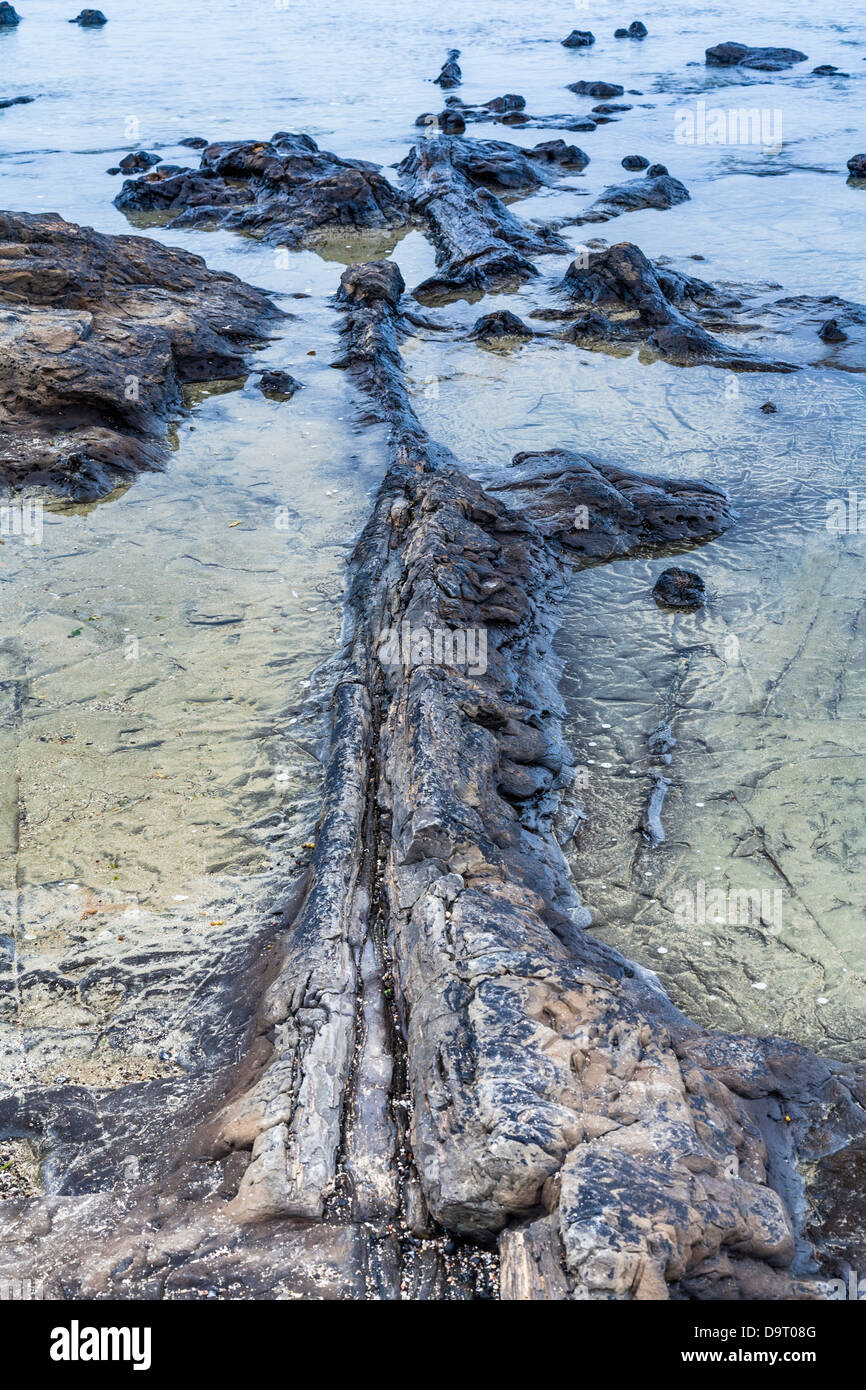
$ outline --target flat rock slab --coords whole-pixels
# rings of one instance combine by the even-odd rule
[[[181,384],[244,376],[247,369],[244,347],[262,338],[280,314],[267,295],[229,274],[210,271],[201,257],[140,237],[104,235],[49,214],[0,213],[0,428],[0,481],[13,488],[37,487],[80,500],[105,495],[124,477],[164,466],[164,434],[170,412],[181,406]]]

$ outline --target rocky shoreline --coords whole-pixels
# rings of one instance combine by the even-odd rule
[[[325,152],[306,134],[204,145],[198,171],[160,163],[125,184],[115,203],[125,212],[165,213],[174,228],[220,227],[298,250],[335,232],[426,230],[437,270],[409,293],[393,260],[350,264],[332,306],[340,321],[339,368],[356,388],[363,419],[385,426],[389,464],[348,565],[341,650],[318,679],[309,714],[322,735],[322,807],[308,862],[291,880],[282,872],[230,928],[218,984],[196,1001],[188,1025],[196,1060],[175,1073],[115,1086],[17,1084],[0,1089],[0,1156],[9,1167],[0,1200],[0,1277],[43,1280],[49,1296],[68,1299],[281,1298],[562,1301],[815,1300],[866,1253],[859,1184],[866,1144],[866,1067],[825,1061],[791,1041],[704,1030],[675,1009],[655,976],[594,937],[563,855],[580,809],[553,647],[563,596],[586,566],[637,555],[683,555],[736,523],[732,501],[714,482],[641,473],[564,446],[521,452],[496,475],[463,462],[430,436],[414,406],[400,345],[413,332],[467,333],[417,309],[542,280],[538,258],[572,254],[563,226],[523,221],[503,202],[584,170],[589,157],[560,139],[528,148],[465,138],[458,125],[412,148],[391,182],[378,165]],[[0,213],[2,483],[82,502],[105,496],[140,471],[164,467],[164,439],[185,383],[240,379],[281,312],[268,294],[144,237],[109,237],[50,214]],[[467,336],[479,343],[546,336],[580,348],[632,347],[674,365],[786,374],[802,365],[727,343],[743,319],[808,333],[850,363],[862,351],[866,309],[838,298],[764,298],[685,275],[630,243],[595,240],[553,279],[537,332],[506,309],[482,317]],[[689,200],[686,186],[658,166],[608,190],[573,224],[604,222],[635,209],[665,210]],[[706,63],[775,72],[806,59],[800,52],[721,44]],[[650,744],[657,761],[640,829],[650,847],[663,840],[665,730]],[[705,601],[701,576],[675,567],[661,575],[654,597],[687,610]],[[22,978],[4,958],[0,997],[7,1020],[17,1013]],[[28,983],[75,992],[78,958]],[[300,384],[279,370],[264,372],[261,389],[286,402]],[[435,82],[449,89],[463,80],[453,49]],[[623,88],[580,81],[576,94],[615,99]],[[575,29],[565,46],[588,50],[594,36]],[[482,110],[450,100],[463,125]]]

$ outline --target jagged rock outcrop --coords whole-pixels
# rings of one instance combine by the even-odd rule
[[[263,336],[280,313],[267,295],[229,274],[210,271],[201,258],[142,237],[108,236],[64,221],[56,214],[0,213],[0,481],[13,488],[38,487],[81,500],[108,493],[125,477],[164,466],[164,440],[169,414],[181,406],[181,383],[242,376],[246,371],[246,348]]]
[[[284,900],[276,952],[255,972],[235,961],[219,983],[234,1014],[205,1074],[102,1096],[82,1088],[0,1096],[0,1130],[48,1144],[50,1193],[0,1210],[0,1274],[39,1275],[67,1297],[170,1297],[196,1290],[216,1296],[363,1298],[489,1297],[496,1289],[491,1250],[498,1243],[501,1296],[520,1299],[820,1298],[819,1261],[842,1258],[837,1197],[861,1170],[866,1127],[864,1071],[826,1063],[788,1043],[705,1032],[674,1009],[653,977],[592,937],[559,844],[574,773],[560,732],[559,665],[550,652],[574,529],[604,534],[603,557],[660,542],[678,549],[729,522],[726,498],[706,485],[647,478],[572,454],[517,457],[514,476],[485,489],[427,435],[414,413],[400,358],[404,282],[393,262],[350,267],[342,277],[343,343],[341,362],[389,430],[390,467],[351,560],[342,653],[332,666],[333,693],[322,807],[310,864]],[[225,1056],[256,993],[262,1002],[234,1063]],[[115,1178],[139,1152],[148,1153],[148,1173]],[[809,1174],[815,1173],[817,1206],[808,1208]]]
[[[170,227],[217,226],[240,231],[277,245],[298,246],[311,243],[342,228],[391,230],[405,226],[411,221],[405,198],[383,175],[378,166],[367,161],[346,159],[321,149],[307,135],[278,132],[268,141],[221,142],[207,146],[202,152],[198,171],[165,164],[138,178],[126,181],[114,202],[124,212],[156,211],[171,214]]]
[[[547,228],[533,228],[519,221],[480,180],[492,175],[483,148],[499,142],[475,142],[444,136],[418,143],[399,167],[413,210],[426,221],[437,255],[437,274],[418,287],[415,294],[429,298],[455,295],[509,283],[519,283],[535,276],[537,271],[529,256],[567,251],[567,245],[559,235]],[[509,165],[513,170],[520,161],[512,162],[509,155]],[[497,158],[493,167],[501,168]],[[533,165],[529,171],[536,177]]]
[[[783,1043],[706,1034],[675,1012],[652,979],[589,936],[555,836],[556,808],[569,781],[548,644],[561,571],[541,532],[567,535],[564,519],[583,485],[618,492],[625,524],[607,515],[620,554],[654,533],[653,506],[675,522],[670,489],[560,456],[560,478],[576,473],[569,495],[551,500],[546,480],[525,457],[515,510],[475,483],[419,429],[396,369],[400,284],[392,266],[353,267],[344,278],[346,365],[391,427],[392,466],[351,563],[346,660],[337,687],[334,755],[310,889],[267,999],[263,1023],[279,1040],[277,1056],[220,1121],[222,1142],[253,1148],[235,1205],[239,1218],[321,1211],[339,1172],[340,1126],[334,1103],[320,1094],[324,1058],[328,1099],[346,1082],[351,1052],[349,1006],[365,949],[364,916],[376,902],[380,946],[405,1042],[412,1160],[432,1217],[471,1239],[499,1233],[503,1296],[524,1298],[819,1297],[819,1284],[789,1272],[797,1244],[793,1210],[769,1176],[785,1144],[834,1152],[863,1131],[862,1078]],[[686,506],[715,526],[727,520],[721,495],[698,485]],[[484,632],[484,658],[466,642],[443,657],[444,638]],[[369,846],[348,868],[332,835]]]
[[[624,242],[608,247],[588,249],[569,266],[560,288],[573,303],[583,307],[570,321],[564,335],[570,341],[588,346],[610,343],[645,343],[665,357],[684,364],[702,363],[742,371],[796,371],[792,364],[763,359],[757,355],[726,346],[695,321],[705,307],[718,315],[724,299],[707,283],[651,263],[637,246]]]

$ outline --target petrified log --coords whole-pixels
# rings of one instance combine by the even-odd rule
[[[315,141],[305,135],[277,132],[268,142],[219,142],[203,149],[198,171],[165,166],[125,183],[114,201],[125,212],[162,211],[173,214],[169,227],[218,226],[242,231],[274,244],[294,246],[309,244],[339,228],[396,229],[411,221],[405,199],[372,162],[346,159],[319,149]]]
[[[413,412],[400,358],[402,278],[392,262],[350,268],[342,278],[343,364],[389,428],[391,464],[351,560],[343,650],[333,669],[330,748],[313,859],[289,902],[257,1023],[227,1098],[227,1071],[103,1095],[78,1087],[0,1097],[0,1128],[37,1137],[50,1149],[50,1195],[0,1209],[0,1273],[44,1278],[66,1296],[171,1297],[195,1291],[261,1297],[434,1298],[491,1294],[491,1242],[498,1237],[502,1297],[523,1299],[810,1298],[822,1294],[808,1251],[839,1253],[838,1195],[862,1172],[866,1076],[780,1041],[707,1033],[676,1012],[654,978],[591,937],[556,836],[558,812],[573,775],[560,730],[559,669],[549,650],[564,580],[561,521],[578,488],[595,489],[618,554],[655,540],[677,485],[692,519],[705,503],[708,526],[728,521],[724,496],[561,455],[557,497],[528,457],[518,461],[517,509],[476,481],[427,436]],[[147,1180],[119,1181],[116,1171],[147,1146],[160,1154]],[[803,1227],[809,1173],[814,1172],[819,1205]],[[189,1128],[196,1095],[205,1123]],[[796,1240],[802,1274],[791,1272]]]
[[[413,210],[426,220],[436,249],[438,273],[418,287],[416,295],[432,298],[474,291],[527,280],[538,273],[528,256],[567,251],[565,240],[548,228],[532,228],[520,222],[479,179],[490,170],[486,168],[482,148],[498,142],[473,142],[454,137],[440,137],[416,145],[400,166]],[[541,181],[534,166],[528,166],[535,180]],[[476,187],[467,174],[480,181]]]
[[[688,364],[700,363],[742,371],[794,371],[795,365],[760,358],[755,354],[739,351],[721,343],[683,311],[686,304],[696,313],[702,304],[716,308],[722,299],[708,283],[653,265],[636,245],[625,242],[609,247],[587,250],[570,265],[560,287],[573,302],[591,311],[577,315],[564,335],[571,341],[591,345],[601,342],[644,342],[672,361]]]
[[[496,191],[530,193],[549,181],[548,170],[582,170],[589,162],[589,158],[583,151],[561,139],[542,142],[531,148],[524,148],[504,141],[471,139],[455,137],[449,140],[447,148],[448,161],[474,186],[490,188]],[[402,175],[414,178],[418,173],[425,147],[415,147],[397,168]],[[437,156],[442,155],[440,150],[433,153]]]
[[[424,436],[395,373],[400,284],[390,267],[353,267],[344,278],[346,363],[390,424],[393,463],[352,560],[346,655],[335,698],[334,743],[310,887],[267,998],[262,1025],[277,1041],[277,1051],[254,1085],[223,1113],[221,1142],[253,1150],[233,1208],[239,1219],[321,1212],[341,1170],[339,1096],[349,1077],[358,964],[374,946],[381,954],[405,1043],[412,1163],[433,1218],[469,1238],[499,1233],[503,1296],[520,1298],[817,1297],[819,1284],[791,1275],[798,1197],[770,1174],[783,1150],[814,1159],[863,1135],[866,1116],[854,1094],[864,1079],[852,1069],[830,1067],[787,1044],[705,1033],[677,1014],[652,978],[591,938],[553,831],[557,804],[570,779],[548,646],[560,581],[559,565],[541,531],[552,515],[544,481],[536,493],[528,460],[516,511],[474,482]],[[437,655],[431,635],[485,633],[484,659]],[[620,535],[622,554],[655,532],[650,513],[635,527],[637,504]],[[372,1154],[352,1176],[372,1201]],[[586,464],[561,456],[561,473],[587,477]],[[709,488],[703,498],[717,520],[724,499]],[[391,1154],[395,1137],[380,1126],[378,1141]]]
[[[728,41],[705,50],[705,61],[707,66],[740,66],[757,70],[773,72],[786,70],[796,64],[807,60],[807,55],[795,49],[783,47],[752,47],[736,42]]]
[[[280,313],[266,294],[225,273],[210,271],[201,258],[141,237],[109,236],[68,223],[55,214],[0,213],[0,349],[3,365],[0,393],[0,479],[10,487],[39,486],[81,500],[109,493],[121,477],[164,466],[163,440],[169,413],[180,406],[180,384],[246,374],[244,346],[260,339]]]

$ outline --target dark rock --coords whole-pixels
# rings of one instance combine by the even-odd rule
[[[207,1063],[184,1076],[114,1087],[20,1084],[0,1092],[0,1134],[26,1136],[49,1153],[49,1195],[0,1203],[0,1264],[24,1281],[49,1275],[56,1299],[399,1299],[407,1286],[425,1300],[449,1297],[441,1273],[468,1298],[498,1262],[502,1301],[797,1301],[824,1297],[821,1280],[795,1272],[837,1261],[862,1269],[866,1072],[826,1062],[785,1041],[703,1030],[675,1009],[652,973],[628,962],[591,932],[560,844],[560,823],[576,774],[562,731],[561,664],[553,644],[564,591],[564,556],[590,563],[659,547],[678,550],[729,524],[725,495],[704,483],[645,476],[563,450],[480,464],[496,485],[485,487],[424,430],[413,407],[398,344],[413,322],[401,313],[399,269],[384,261],[347,269],[339,294],[343,363],[387,430],[389,466],[348,566],[344,621],[347,643],[334,657],[321,811],[307,869],[288,890],[267,974],[260,967],[262,932],[252,944],[257,968],[225,951],[183,998],[190,1050],[209,1032]],[[650,737],[652,798],[640,824],[652,840],[665,780],[658,763],[671,743],[660,727]],[[406,629],[435,639],[413,652],[392,643]],[[485,639],[474,651],[434,641],[457,633]],[[435,1264],[416,1281],[418,1261],[430,1243]],[[781,1156],[798,1182],[778,1181]],[[187,995],[213,1001],[196,1014]],[[175,954],[160,957],[176,983]],[[467,189],[448,177],[455,199]]]
[[[604,190],[597,200],[580,216],[574,219],[577,224],[608,221],[626,212],[651,208],[663,210],[690,200],[690,195],[685,185],[665,172],[655,174],[652,167],[643,178],[631,180],[623,184],[610,186]]]
[[[622,168],[633,172],[648,169],[651,161],[640,155],[625,155],[621,161]]]
[[[578,95],[584,95],[600,99],[605,99],[618,97],[624,95],[624,89],[621,85],[609,83],[602,81],[586,81],[582,80],[568,85],[568,89]]]
[[[458,111],[466,123],[489,122],[540,129],[545,128],[563,129],[571,131],[593,131],[596,127],[596,121],[588,117],[578,117],[568,114],[537,116],[525,112],[526,100],[518,94],[507,93],[487,102],[473,105],[464,102],[457,96],[446,97],[446,107]],[[417,127],[436,125],[439,119],[434,113],[424,112],[414,121]]]
[[[16,12],[11,4],[6,0],[0,0],[0,27],[17,25],[20,21],[20,17]]]
[[[116,175],[122,172],[119,166],[110,166],[106,171],[107,174],[112,175]]]
[[[303,388],[303,384],[288,373],[279,369],[269,369],[262,373],[257,385],[262,394],[279,399],[291,399],[296,392]]]
[[[435,81],[442,89],[449,89],[461,85],[462,79],[462,73],[457,61],[460,55],[460,50],[453,49],[448,52],[447,59]]]
[[[812,70],[812,75],[850,77],[850,74],[840,71],[835,65],[829,64],[824,64],[818,66]]]
[[[0,99],[0,109],[5,109],[17,105],[32,103],[36,99],[31,96],[18,96],[10,98]]]
[[[181,146],[193,149],[198,150],[205,149],[210,142],[203,138],[199,137],[186,137],[177,142]]]
[[[706,603],[706,590],[703,579],[694,572],[676,567],[672,567],[663,571],[659,576],[652,590],[653,597],[660,606],[682,609],[697,609]]]
[[[836,343],[843,342],[848,340],[848,335],[844,332],[835,319],[831,319],[822,325],[819,331],[819,337],[826,343]]]
[[[707,49],[705,53],[706,66],[740,66],[762,71],[783,71],[800,62],[807,60],[807,55],[791,48],[753,47],[733,42],[727,42]]]
[[[578,147],[566,144],[563,140],[559,139],[539,143],[525,152],[530,159],[558,165],[563,168],[581,170],[587,166],[590,161],[589,156]]]
[[[633,109],[629,104],[617,104],[603,103],[592,108],[593,115],[611,115],[627,111]]]
[[[452,109],[446,109],[440,113],[436,121],[439,130],[445,135],[459,135],[465,133],[466,123],[461,111]]]
[[[515,179],[524,188],[531,172],[533,188],[542,181],[533,163],[514,147],[445,136],[420,142],[400,164],[413,210],[427,221],[436,250],[438,274],[417,287],[415,295],[438,298],[508,283],[519,283],[538,274],[528,256],[563,252],[568,246],[561,237],[546,228],[533,229],[520,222],[485,185],[487,179]]]
[[[659,163],[651,164],[647,171],[647,177],[650,178],[663,177],[668,175],[668,170],[666,166]]]
[[[351,228],[395,229],[411,221],[406,200],[373,163],[344,159],[322,150],[306,135],[279,132],[266,142],[224,142],[208,145],[202,152],[199,170],[165,166],[126,182],[114,201],[124,211],[165,211],[174,214],[170,227],[218,226],[248,233],[273,244],[295,246],[312,243],[323,236]]]
[[[614,33],[614,37],[619,38],[628,37],[634,39],[642,39],[648,36],[648,30],[642,21],[637,20],[632,22],[627,28],[617,28]]]
[[[583,168],[590,161],[583,151],[560,140],[543,142],[533,148],[524,148],[502,141],[453,138],[449,138],[448,149],[450,163],[474,185],[499,190],[531,192],[545,182],[545,174],[539,166],[554,165],[566,168]],[[397,166],[401,174],[411,174],[416,160],[416,149]]]
[[[847,160],[847,167],[850,175],[855,178],[866,178],[866,154],[856,154]]]
[[[507,310],[500,310],[477,319],[469,336],[474,339],[485,340],[504,338],[533,338],[533,331],[519,317]]]
[[[163,439],[169,414],[181,405],[180,385],[185,382],[238,377],[246,372],[244,345],[260,340],[279,313],[266,294],[227,274],[210,271],[200,258],[144,237],[108,236],[71,224],[54,214],[0,213],[0,336],[5,367],[0,395],[0,480],[15,488],[33,484],[83,501],[110,492],[121,477],[164,466]]]
[[[777,407],[771,400],[761,405],[760,409],[763,414],[770,414],[777,413]]]
[[[595,43],[595,36],[589,31],[583,31],[575,29],[561,42],[563,46],[574,48],[588,47]]]
[[[77,17],[68,22],[75,23],[83,27],[100,27],[108,22],[106,17],[101,11],[93,9],[83,9]]]
[[[127,155],[119,162],[119,171],[128,174],[142,172],[147,170],[162,162],[161,156],[144,151],[138,151]]]
[[[681,305],[719,304],[719,296],[707,283],[652,265],[638,247],[626,242],[598,249],[572,263],[560,287],[573,303],[592,312],[586,325],[588,345],[593,346],[608,335],[613,342],[646,343],[668,359],[685,365],[698,363],[744,371],[792,371],[797,369],[787,363],[770,361],[727,347],[684,313]],[[581,342],[580,327],[584,321],[582,312],[572,323],[565,336],[570,342]]]

